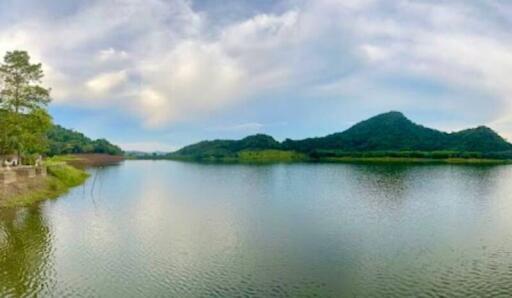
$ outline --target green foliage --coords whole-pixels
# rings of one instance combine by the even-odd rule
[[[0,92],[0,101],[2,105],[6,110],[17,113],[22,113],[31,111],[39,108],[44,108],[50,101],[49,93],[51,91],[39,85],[43,77],[42,64],[30,64],[30,57],[26,51],[14,51],[12,52],[7,52],[4,58],[4,62],[0,67],[0,78],[3,87]]]
[[[21,131],[19,135],[22,152],[27,155],[32,155],[46,151],[48,144],[46,134],[48,130],[52,127],[52,120],[49,114],[43,109],[39,108],[35,108],[27,114],[22,115],[23,120],[19,121],[21,129]]]
[[[484,153],[495,152],[512,151],[512,145],[507,142],[500,136],[490,128],[483,126],[465,130],[451,134],[452,140],[450,146],[453,150],[463,151],[480,152]]]
[[[0,65],[0,154],[11,154],[15,153],[23,157],[44,152],[47,146],[46,133],[51,126],[51,118],[46,110],[46,105],[50,102],[49,89],[46,89],[39,85],[43,75],[41,64],[31,64],[29,54],[23,51],[13,51],[6,54],[4,59],[4,63]]]
[[[66,154],[95,153],[103,153],[113,155],[122,155],[123,151],[117,146],[110,143],[106,139],[92,140],[81,133],[72,130],[66,129],[58,125],[54,125],[49,131],[47,135],[49,142],[49,149],[47,152],[50,156]]]
[[[228,140],[205,141],[185,147],[178,151],[167,155],[168,158],[179,159],[216,161],[273,160],[287,160],[291,155],[296,160],[313,160],[358,158],[365,159],[381,159],[385,158],[406,159],[443,159],[447,160],[470,159],[512,159],[512,145],[486,126],[453,133],[447,133],[424,127],[414,123],[398,112],[388,112],[374,117],[356,124],[344,132],[332,134],[324,137],[294,141],[288,139],[281,143],[266,135],[254,135],[238,141]]]
[[[14,153],[14,149],[18,147],[16,142],[17,140],[17,128],[15,115],[4,110],[0,109],[0,155],[4,155]]]

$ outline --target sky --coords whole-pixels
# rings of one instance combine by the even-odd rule
[[[284,0],[280,1],[260,0],[81,0],[71,1],[49,0],[0,0],[0,55],[15,49],[28,51],[33,61],[42,63],[45,72],[44,85],[50,87],[53,100],[49,109],[56,123],[80,131],[93,138],[106,138],[127,150],[170,151],[204,139],[237,139],[254,133],[267,133],[279,140],[325,135],[346,129],[360,120],[391,110],[400,111],[417,123],[449,132],[485,124],[512,141],[512,2],[507,0],[442,1],[428,0]]]

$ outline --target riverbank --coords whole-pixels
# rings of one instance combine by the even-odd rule
[[[52,157],[44,162],[49,175],[18,179],[15,183],[3,185],[0,185],[0,208],[26,206],[39,201],[55,198],[65,193],[71,188],[83,184],[90,175],[84,169],[91,166],[101,166],[112,165],[123,160],[121,156],[111,156],[100,154],[88,154],[86,155],[69,155]]]
[[[26,206],[38,201],[55,198],[66,192],[71,188],[82,184],[90,176],[84,171],[76,168],[65,163],[60,163],[52,162],[47,164],[48,176],[39,176],[31,178],[26,177],[18,180],[14,183],[0,186],[0,208],[11,207]]]

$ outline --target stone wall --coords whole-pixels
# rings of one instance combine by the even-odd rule
[[[46,177],[47,175],[47,167],[43,166],[39,166],[35,168],[36,170],[36,175],[39,176]]]
[[[16,177],[17,179],[16,173],[12,171],[0,171],[0,185],[3,185],[12,183],[16,182]]]
[[[38,176],[47,177],[47,168],[44,166],[37,167],[31,166],[20,166],[22,167],[8,168],[0,168],[0,185],[15,183],[19,179],[30,179],[34,178]]]

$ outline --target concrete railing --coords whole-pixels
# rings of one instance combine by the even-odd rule
[[[0,185],[4,185],[14,183],[19,180],[24,179],[31,179],[40,176],[44,177],[47,176],[47,168],[44,166],[34,167],[36,166],[18,166],[20,167],[6,168],[0,168]]]

